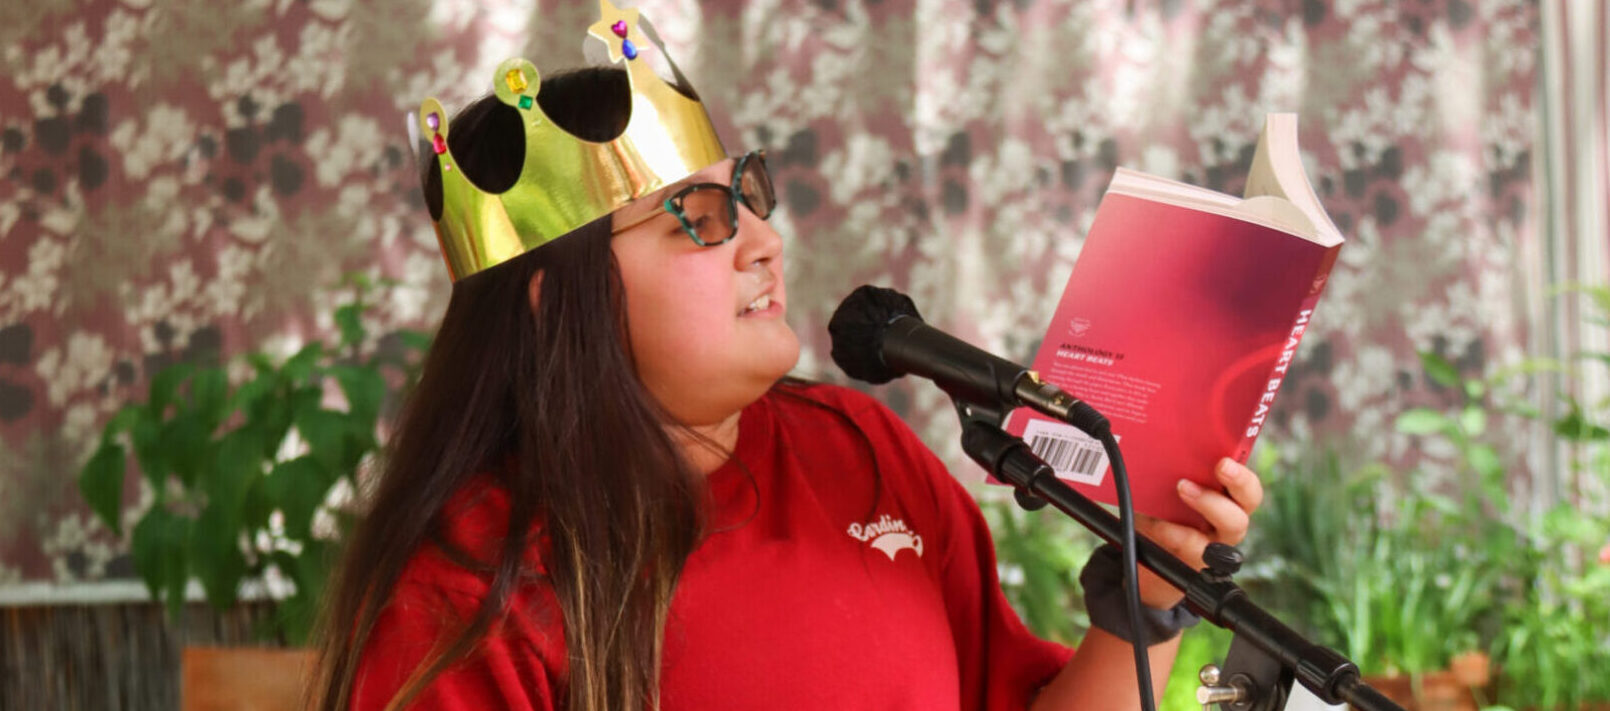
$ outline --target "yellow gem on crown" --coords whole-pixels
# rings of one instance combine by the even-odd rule
[[[508,71],[505,75],[505,82],[511,92],[518,94],[523,93],[528,86],[528,84],[523,73],[520,69],[516,68]]]

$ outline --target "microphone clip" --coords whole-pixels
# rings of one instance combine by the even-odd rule
[[[970,402],[953,395],[951,399],[958,414],[963,432],[964,449],[970,457],[993,476],[997,471],[998,457],[986,455],[980,450],[978,435],[979,431],[1005,434],[1000,430],[1007,410],[997,405],[982,405]],[[1037,511],[1047,506],[1049,502],[1031,492],[1028,487],[1013,485],[1013,495],[1018,505],[1026,511]],[[1010,438],[1023,446],[1020,439]],[[1035,375],[1030,370],[1028,375]]]
[[[964,428],[971,423],[980,423],[1000,427],[1008,410],[997,403],[981,404],[972,402],[953,395],[951,399]]]

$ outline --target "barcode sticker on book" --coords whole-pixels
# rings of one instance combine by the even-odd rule
[[[1044,419],[1031,419],[1026,425],[1023,436],[1033,452],[1054,469],[1058,477],[1086,484],[1099,486],[1105,478],[1109,463],[1107,455],[1100,441],[1070,425]]]

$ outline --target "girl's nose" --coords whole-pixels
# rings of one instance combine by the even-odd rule
[[[781,237],[768,222],[757,217],[745,206],[740,204],[738,208],[738,236],[734,241],[738,246],[736,253],[736,265],[740,268],[746,268],[749,264],[770,262],[781,254],[783,242]]]

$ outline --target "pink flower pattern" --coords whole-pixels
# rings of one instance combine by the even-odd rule
[[[1437,349],[1472,376],[1519,355],[1526,325],[1501,316],[1519,288],[1506,255],[1540,232],[1531,194],[1537,5],[1521,0],[1139,3],[1110,0],[783,0],[779,2],[644,0],[641,6],[706,101],[730,150],[768,147],[783,206],[774,219],[788,240],[792,322],[806,344],[800,375],[841,381],[827,356],[826,320],[841,297],[862,282],[907,290],[931,321],[1012,358],[1031,359],[1111,171],[1122,164],[1231,192],[1239,191],[1264,111],[1298,110],[1306,161],[1321,198],[1349,240],[1264,441],[1350,444],[1363,456],[1412,461],[1410,442],[1389,428],[1396,411],[1453,397],[1425,383],[1413,352]],[[456,108],[483,91],[497,61],[522,52],[546,71],[577,65],[592,3],[441,0],[226,3],[93,0],[81,3],[9,3],[0,22],[0,386],[0,582],[130,576],[124,545],[86,514],[73,480],[107,417],[169,362],[217,362],[248,349],[288,350],[308,338],[332,336],[331,305],[349,297],[338,277],[351,269],[398,280],[381,291],[380,330],[431,327],[449,289],[418,192],[406,116],[429,94]],[[964,477],[973,478],[941,394],[922,383],[899,383],[881,392]],[[126,504],[139,506],[138,477],[130,477]]]

